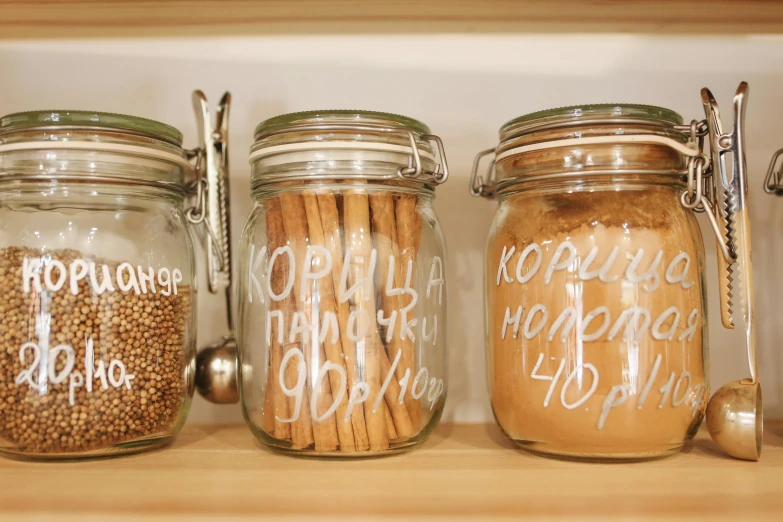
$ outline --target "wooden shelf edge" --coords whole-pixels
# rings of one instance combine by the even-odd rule
[[[163,37],[283,34],[368,34],[439,33],[629,33],[707,35],[783,34],[783,3],[773,0],[629,0],[623,2],[604,0],[464,0],[451,2],[439,0],[375,0],[167,0],[154,2],[147,0],[114,0],[110,2],[91,0],[50,1],[32,0],[0,0],[0,40],[24,39],[120,37]]]
[[[310,460],[281,456],[262,450],[245,425],[187,425],[172,447],[149,453],[115,459],[68,463],[30,463],[0,459],[0,519],[84,520],[259,520],[356,520],[408,520],[431,516],[443,520],[517,520],[521,515],[560,520],[731,520],[778,521],[783,510],[783,422],[767,422],[764,453],[759,463],[734,460],[719,453],[703,430],[683,452],[662,460],[625,464],[600,464],[559,461],[527,455],[510,444],[494,424],[441,424],[421,449],[388,458],[353,460]]]

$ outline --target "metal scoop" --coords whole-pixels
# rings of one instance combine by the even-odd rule
[[[758,461],[762,447],[763,419],[761,388],[758,379],[755,327],[755,310],[751,256],[751,240],[744,138],[744,123],[749,86],[744,82],[739,86],[734,99],[734,129],[729,133],[723,133],[717,103],[708,88],[702,89],[702,99],[706,115],[712,159],[712,172],[719,226],[730,256],[719,264],[721,283],[721,316],[724,327],[735,328],[732,315],[735,296],[734,285],[738,283],[740,298],[740,311],[743,318],[750,374],[750,378],[724,384],[712,395],[707,407],[707,428],[712,438],[724,452],[736,458]],[[724,156],[727,152],[732,154],[733,167],[729,172]]]
[[[186,213],[187,220],[196,225],[202,225],[206,232],[206,249],[208,264],[208,286],[211,293],[225,292],[228,334],[217,341],[201,349],[197,357],[195,382],[197,390],[208,401],[219,404],[235,403],[239,401],[237,381],[237,346],[234,331],[231,302],[231,284],[228,158],[228,120],[231,97],[227,92],[221,100],[217,110],[215,127],[212,129],[209,108],[205,95],[199,90],[192,94],[199,132],[199,146],[191,155],[196,158],[196,206]]]
[[[219,342],[201,349],[197,357],[196,388],[205,399],[216,404],[232,404],[239,402],[239,396],[237,382],[237,348],[236,339],[232,336],[226,336]]]

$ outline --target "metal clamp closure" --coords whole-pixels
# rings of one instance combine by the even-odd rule
[[[744,323],[746,345],[752,384],[756,382],[758,377],[755,331],[755,310],[751,255],[751,238],[745,148],[744,123],[748,94],[748,84],[742,81],[736,92],[733,105],[733,129],[729,132],[723,131],[717,102],[708,88],[702,89],[701,95],[709,131],[710,151],[713,165],[712,186],[713,203],[718,219],[718,227],[721,234],[720,241],[725,242],[730,255],[724,262],[719,258],[719,275],[722,323],[727,328],[734,328],[733,307],[738,304]],[[731,168],[727,167],[725,156],[730,152],[732,161]],[[739,303],[735,303],[736,294],[740,294]],[[781,153],[776,153],[773,159],[773,167],[777,156]]]
[[[416,135],[412,130],[408,129],[383,125],[369,124],[356,125],[352,124],[310,124],[308,125],[295,126],[262,132],[256,135],[256,140],[272,136],[293,132],[319,132],[342,131],[365,132],[396,134],[402,134],[410,143],[411,154],[407,165],[398,167],[397,173],[400,178],[411,180],[424,181],[421,176],[428,174],[436,184],[443,184],[447,179],[449,174],[444,145],[440,137],[429,134],[423,134],[418,137],[422,140],[428,142],[433,142],[436,146],[439,161],[436,161],[435,170],[430,172],[424,170],[420,152],[418,148]],[[252,153],[251,160],[258,154]]]
[[[486,181],[478,173],[479,167],[482,160],[485,156],[495,156],[496,152],[496,148],[491,148],[482,151],[477,154],[474,160],[471,172],[470,183],[469,189],[472,196],[480,196],[490,198],[494,196],[495,192],[495,162],[494,158],[490,163],[486,175]]]
[[[689,154],[688,163],[687,188],[681,195],[680,200],[683,207],[698,213],[706,213],[717,242],[718,247],[725,262],[730,263],[734,258],[730,244],[725,237],[718,216],[721,210],[716,206],[717,198],[717,192],[713,174],[713,161],[704,151],[704,138],[710,131],[704,132],[700,129],[708,129],[708,122],[704,120],[698,121],[694,120],[684,129],[689,129],[689,140],[687,145],[695,154]]]
[[[215,128],[212,128],[208,102],[204,94],[198,90],[193,93],[192,99],[198,127],[199,147],[188,152],[188,158],[195,161],[194,167],[195,179],[190,185],[191,192],[194,196],[195,205],[186,210],[186,218],[191,224],[204,226],[207,233],[206,244],[209,289],[211,293],[216,293],[222,288],[230,288],[230,226],[228,184],[228,120],[231,97],[229,93],[224,94],[217,108]]]
[[[779,170],[775,169],[777,165],[778,159],[783,153],[783,149],[780,149],[773,154],[768,169],[764,184],[764,188],[765,192],[783,196],[783,169]]]

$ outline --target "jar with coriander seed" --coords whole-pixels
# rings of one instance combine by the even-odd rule
[[[257,127],[250,157],[252,194],[255,203],[240,242],[238,335],[241,402],[247,423],[260,441],[272,450],[292,455],[326,457],[359,457],[383,455],[410,449],[424,441],[439,420],[445,400],[447,359],[445,245],[440,226],[431,206],[437,186],[445,181],[448,174],[442,142],[421,122],[393,114],[359,111],[320,111],[289,114],[269,119]]]
[[[195,256],[189,221],[197,221],[204,205],[188,210],[190,197],[202,177],[201,168],[193,169],[188,157],[203,157],[204,146],[191,152],[183,148],[181,133],[168,125],[138,117],[96,112],[51,110],[12,114],[0,118],[0,295],[0,455],[24,459],[69,459],[118,455],[160,447],[172,440],[185,422],[193,391],[195,344]]]

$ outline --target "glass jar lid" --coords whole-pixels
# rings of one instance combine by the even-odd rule
[[[299,126],[304,126],[314,124],[334,124],[379,125],[409,129],[419,134],[430,134],[430,128],[422,122],[412,118],[397,114],[373,111],[349,110],[315,110],[290,113],[276,116],[263,121],[256,126],[254,136],[256,141],[266,136],[274,134],[280,131],[290,131]]]
[[[183,137],[180,131],[169,125],[149,119],[119,114],[76,110],[43,110],[10,114],[0,118],[0,135],[15,132],[54,130],[59,131],[69,129],[80,130],[113,131],[142,136],[169,143],[176,146],[182,146]]]
[[[661,107],[636,104],[591,104],[593,105],[570,106],[534,112],[513,119],[502,126],[500,130],[500,144],[497,149],[498,155],[513,148],[520,143],[519,138],[529,138],[521,140],[526,143],[551,139],[576,138],[599,135],[626,135],[630,133],[657,133],[683,140],[688,139],[684,132],[682,116],[674,111]]]
[[[552,124],[581,125],[588,124],[598,120],[604,124],[608,119],[626,123],[635,120],[648,124],[658,122],[662,125],[681,125],[683,120],[681,115],[669,109],[655,106],[636,104],[592,104],[588,105],[569,106],[533,112],[514,118],[502,126],[500,130],[501,141],[505,140],[509,134],[519,131],[528,131]]]
[[[180,186],[184,185],[184,172],[190,169],[186,152],[182,145],[183,135],[174,127],[149,119],[119,114],[76,110],[45,110],[10,114],[0,118],[0,180],[41,178],[46,179],[83,179],[87,177],[94,181],[124,181],[136,183],[152,182]]]
[[[523,115],[508,122],[501,127],[497,147],[483,151],[476,157],[471,178],[471,194],[491,196],[498,190],[522,181],[565,176],[578,177],[594,174],[641,174],[645,173],[672,174],[680,177],[686,173],[688,158],[701,154],[697,142],[707,133],[702,124],[684,125],[682,117],[676,112],[662,107],[634,104],[595,104],[557,108]],[[485,179],[478,173],[479,163],[484,156],[495,156]]]
[[[431,134],[429,127],[417,120],[404,116],[382,112],[349,110],[324,110],[292,113],[274,117],[260,123],[255,130],[255,142],[250,151],[250,161],[254,166],[251,182],[254,187],[261,185],[286,181],[320,181],[332,179],[398,179],[433,186],[444,182],[448,175],[444,149],[440,138]]]

